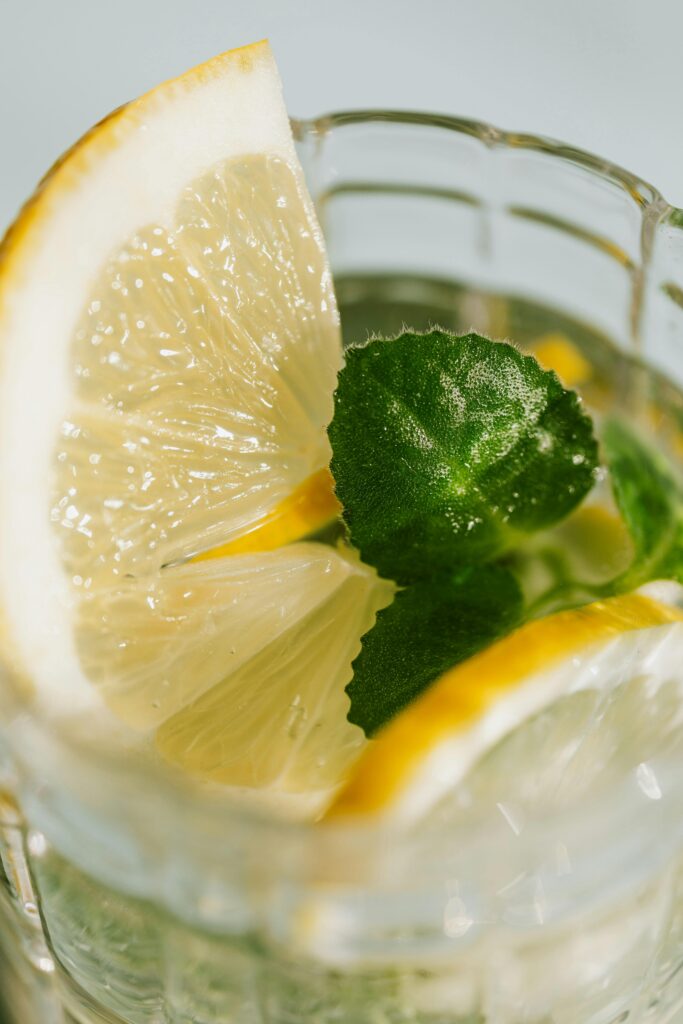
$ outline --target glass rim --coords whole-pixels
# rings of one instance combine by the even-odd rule
[[[545,134],[502,129],[489,122],[444,113],[415,110],[370,107],[340,110],[306,118],[290,117],[290,123],[295,141],[300,143],[317,136],[323,136],[335,129],[370,123],[383,123],[429,127],[451,131],[477,139],[492,149],[499,148],[517,149],[542,153],[572,164],[612,181],[628,192],[637,204],[644,208],[656,206],[663,212],[683,213],[683,209],[671,204],[661,192],[647,180],[609,159]]]

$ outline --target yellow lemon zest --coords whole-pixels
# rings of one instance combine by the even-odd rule
[[[324,468],[310,476],[272,510],[254,524],[247,532],[224,544],[197,555],[192,561],[199,562],[240,554],[270,551],[311,535],[322,529],[340,515],[341,507],[334,492],[334,482],[329,469]]]

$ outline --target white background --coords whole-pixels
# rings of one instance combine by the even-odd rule
[[[0,231],[56,156],[109,110],[159,82],[223,50],[269,35],[282,71],[289,110],[296,115],[312,115],[334,109],[374,106],[435,110],[486,119],[502,127],[544,133],[605,155],[656,184],[670,200],[683,205],[683,0],[332,0],[0,0]]]

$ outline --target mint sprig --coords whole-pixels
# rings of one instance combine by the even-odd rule
[[[523,542],[524,538],[566,516],[593,486],[598,449],[590,422],[575,394],[564,389],[556,376],[510,345],[471,334],[459,337],[436,329],[426,334],[406,333],[392,340],[378,339],[348,350],[335,395],[335,416],[328,430],[334,456],[331,465],[350,540],[365,561],[402,587],[392,605],[379,614],[376,626],[365,636],[348,691],[351,701],[350,719],[371,734],[446,669],[484,647],[524,620],[521,592],[509,570],[491,563]]]
[[[634,544],[634,557],[631,566],[604,588],[612,594],[631,590],[651,580],[668,579],[683,583],[683,489],[665,458],[645,443],[622,419],[607,420],[602,432],[603,451],[609,471],[614,498]]]

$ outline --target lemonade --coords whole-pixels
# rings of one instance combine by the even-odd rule
[[[201,135],[198,110],[227,103],[234,124],[217,162],[208,145],[169,176],[152,213],[144,189],[122,218],[105,211],[91,245],[119,245],[104,269],[85,260],[61,270],[63,287],[86,290],[80,317],[51,387],[34,384],[33,338],[22,323],[8,368],[35,392],[35,413],[6,385],[11,418],[25,424],[37,460],[56,400],[68,409],[45,494],[42,474],[6,449],[5,477],[18,485],[4,528],[6,596],[20,575],[23,587],[3,621],[8,678],[3,690],[1,841],[2,994],[10,1022],[347,1022],[355,1024],[521,1024],[679,1020],[683,1006],[683,862],[680,848],[683,626],[673,571],[679,526],[677,498],[683,396],[671,379],[626,351],[635,333],[657,364],[666,338],[680,344],[675,318],[650,341],[656,306],[630,253],[591,234],[463,190],[474,131],[428,119],[342,115],[324,146],[326,122],[297,128],[301,152],[329,249],[335,281],[281,119],[268,53],[258,48],[232,56],[131,111],[133,128],[104,139],[103,169],[84,158],[78,172],[95,181],[82,198],[98,224],[97,187],[108,184],[106,145],[138,147],[138,116],[148,117],[158,151],[148,166],[163,175],[165,131],[185,101],[183,129]],[[663,470],[643,456],[658,500],[656,538],[643,517],[637,530],[630,468],[617,504],[602,469],[585,504],[575,502],[520,549],[503,545],[494,567],[475,567],[474,603],[513,573],[532,612],[451,669],[451,661],[368,742],[354,710],[365,638],[414,585],[431,601],[418,547],[418,579],[378,572],[349,545],[329,473],[333,393],[343,361],[334,302],[346,344],[434,327],[512,339],[580,393],[601,441],[639,469],[640,439],[666,457]],[[574,259],[566,239],[606,261],[599,295],[588,278],[558,273],[555,301],[540,301],[539,257]],[[546,232],[519,247],[539,280],[523,281],[524,260],[505,262],[508,224],[495,224],[494,208]],[[575,481],[593,449],[572,420]],[[58,560],[34,508],[46,500],[60,544]],[[440,145],[453,136],[463,161],[440,164]],[[12,293],[44,282],[13,267]],[[614,173],[614,188],[630,204],[637,188]],[[615,412],[635,431],[608,438]],[[165,206],[182,185],[172,233]],[[389,661],[411,638],[397,634],[384,655]],[[402,152],[425,158],[421,167],[391,162]],[[659,272],[652,239],[643,257]],[[550,426],[537,454],[553,452]],[[560,476],[549,498],[562,501]]]

